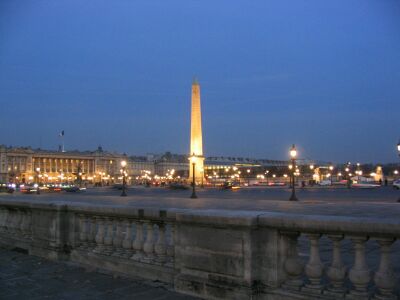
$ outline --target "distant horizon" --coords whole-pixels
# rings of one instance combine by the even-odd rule
[[[300,157],[329,161],[351,161],[388,163],[399,161],[396,145],[400,137],[400,120],[398,116],[400,93],[400,0],[333,1],[226,1],[122,1],[36,0],[16,1],[0,1],[0,107],[5,108],[1,117],[0,140],[13,145],[29,145],[42,148],[57,147],[60,130],[66,130],[66,148],[96,148],[100,143],[104,148],[133,153],[160,153],[167,149],[174,153],[189,153],[191,83],[194,76],[198,79],[201,89],[204,153],[221,153],[236,157],[268,157],[279,160],[287,159],[290,146],[296,143]]]

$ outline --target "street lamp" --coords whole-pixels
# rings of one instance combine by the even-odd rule
[[[333,182],[332,176],[333,177],[332,175],[334,173],[332,172],[334,168],[334,167],[332,164],[330,167],[329,165],[330,175],[330,182],[332,186]]]
[[[194,152],[190,158],[190,159],[192,166],[192,174],[193,172],[192,181],[192,193],[190,198],[197,198],[197,197],[195,189],[195,174],[196,160],[196,156]]]
[[[397,145],[398,156],[399,155],[400,157],[400,140]],[[400,196],[397,201],[398,202],[400,202]]]
[[[125,171],[127,163],[124,159],[122,162],[121,160],[122,174],[123,178],[122,191],[121,196],[127,196],[126,189],[126,175]]]
[[[40,169],[38,166],[36,169],[37,183],[37,187],[36,194],[40,194],[39,178]]]
[[[247,172],[248,176],[247,174],[248,180],[248,186],[250,186],[250,169],[247,169]]]
[[[292,169],[291,176],[292,174],[292,193],[290,198],[288,199],[291,201],[298,201],[298,200],[295,193],[295,174],[294,174],[296,169],[295,166],[296,162],[297,152],[295,145],[293,143],[291,150],[290,148],[290,153]]]

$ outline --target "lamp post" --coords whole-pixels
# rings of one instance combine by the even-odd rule
[[[400,140],[397,145],[397,149],[399,157],[400,157]],[[400,196],[397,201],[398,202],[400,202]]]
[[[122,174],[123,178],[122,191],[121,196],[127,196],[126,189],[126,176],[125,171],[127,163],[124,159],[122,162],[121,160]]]
[[[314,169],[315,167],[313,163],[309,165],[310,173],[311,171],[311,176],[310,185],[313,186],[315,181],[315,176]]]
[[[250,185],[250,169],[247,169],[247,173],[248,183],[248,188]]]
[[[40,169],[38,166],[36,169],[37,185],[36,194],[40,194],[39,178]]]
[[[333,179],[332,178],[334,166],[332,164],[330,167],[329,165],[330,175],[330,179],[331,187],[333,183]]]
[[[79,164],[78,162],[77,171],[77,182],[80,188],[82,185],[82,173],[83,175],[81,164],[82,164],[82,160]]]
[[[197,197],[195,189],[195,176],[196,160],[196,154],[195,156],[194,152],[190,158],[190,160],[192,164],[192,174],[193,172],[192,181],[192,193],[190,198],[197,198]]]
[[[290,173],[291,174],[294,172],[293,168],[294,168],[293,164],[289,164],[288,168]],[[289,183],[289,187],[292,188],[292,174],[291,176],[290,174]]]
[[[291,201],[298,201],[298,200],[295,193],[295,174],[296,166],[295,168],[296,161],[297,151],[294,144],[293,143],[291,150],[290,148],[290,153],[292,168],[291,177],[292,175],[292,190],[291,197],[288,199]]]
[[[347,181],[346,185],[348,186],[346,187],[350,189],[351,187],[351,175],[350,170],[351,172],[350,166],[351,166],[350,162],[348,162],[345,169]]]

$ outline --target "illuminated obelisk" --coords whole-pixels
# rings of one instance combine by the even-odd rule
[[[190,155],[195,157],[195,179],[197,183],[202,182],[202,178],[204,177],[204,159],[203,155],[202,134],[202,122],[201,113],[200,92],[200,88],[199,84],[195,78],[192,84],[191,112],[191,130]],[[190,168],[190,181],[193,177],[193,169],[191,163]]]

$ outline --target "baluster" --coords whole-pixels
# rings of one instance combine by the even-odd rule
[[[85,215],[81,214],[79,216],[80,223],[79,230],[80,232],[79,236],[80,242],[80,247],[85,248],[87,240],[87,232],[86,219]]]
[[[143,245],[143,250],[146,255],[146,260],[149,260],[153,258],[154,254],[154,224],[150,221],[148,221],[146,225],[147,229],[146,239],[144,244]]]
[[[14,231],[18,234],[22,233],[21,232],[22,216],[22,211],[18,209],[17,208],[15,212],[14,227]]]
[[[0,224],[0,228],[2,231],[6,230],[6,225],[8,214],[8,210],[6,208],[2,208],[0,211],[1,211]]]
[[[286,238],[287,242],[287,257],[284,263],[284,268],[287,274],[288,278],[282,286],[283,287],[289,290],[300,290],[300,288],[303,284],[303,281],[301,277],[302,273],[303,273],[304,265],[300,258],[298,254],[297,246],[298,238],[300,234],[296,232],[280,232]]]
[[[22,236],[20,237],[24,237],[24,233],[23,229],[25,220],[25,210],[20,209],[18,210],[17,211],[17,226],[16,228],[17,232]]]
[[[0,208],[0,230],[4,231],[2,230],[6,229],[3,227],[5,227],[5,223],[7,218],[7,209],[4,208]]]
[[[16,213],[14,209],[10,209],[9,212],[6,226],[9,233],[14,233],[15,231],[15,229]]]
[[[95,247],[96,231],[96,219],[93,215],[91,218],[90,216],[88,223],[89,221],[90,227],[88,235],[88,243],[90,247]]]
[[[26,224],[25,226],[26,221],[26,217],[27,213],[25,210],[21,210],[20,213],[20,218],[19,231],[20,231],[22,236],[25,237],[25,230]]]
[[[12,210],[8,209],[7,210],[7,211],[4,223],[4,230],[8,232],[10,231],[10,229],[12,221]]]
[[[140,259],[142,255],[143,245],[143,225],[142,221],[138,220],[135,220],[135,224],[136,230],[135,239],[133,243],[133,249],[135,250],[135,254],[130,258],[136,260]]]
[[[124,250],[124,254],[123,252],[122,256],[127,257],[131,255],[131,250],[133,246],[132,243],[132,221],[128,219],[125,224],[126,224],[126,230],[124,238],[122,242],[122,247]]]
[[[30,237],[31,235],[31,216],[29,212],[30,211],[24,211],[23,213],[22,211],[21,229],[21,231],[24,237]]]
[[[309,292],[314,293],[320,294],[322,290],[323,286],[321,284],[321,280],[323,272],[324,267],[320,259],[319,248],[319,240],[322,234],[306,234],[310,241],[310,255],[309,260],[305,267],[305,274],[307,275],[309,282],[303,289]]]
[[[18,209],[16,210],[15,227],[15,231],[19,234],[21,234],[21,228],[23,213],[20,209]]]
[[[343,296],[345,292],[343,285],[346,273],[346,267],[343,265],[341,257],[341,242],[343,239],[343,235],[327,235],[331,240],[333,244],[332,257],[332,262],[330,266],[327,271],[327,275],[330,281],[330,286],[328,287],[328,291],[325,291],[326,294],[334,296]]]
[[[365,242],[369,239],[364,237],[350,237],[354,245],[355,253],[355,261],[353,266],[350,270],[349,274],[349,278],[354,287],[350,292],[350,296],[354,296],[354,298],[361,298],[368,299],[368,293],[367,286],[371,279],[370,272],[366,263],[365,256]]]
[[[166,242],[165,235],[166,227],[164,223],[159,223],[158,226],[158,238],[154,248],[155,252],[158,256],[159,261],[161,262],[165,262],[166,254]]]
[[[95,239],[96,244],[97,244],[93,252],[97,253],[101,253],[104,249],[104,236],[105,226],[104,219],[100,217],[96,217],[98,225],[98,230]]]
[[[175,254],[175,224],[171,223],[169,224],[170,232],[170,238],[167,244],[167,246],[166,253],[168,257],[173,259]]]
[[[114,251],[113,256],[119,256],[121,255],[123,250],[122,245],[122,231],[123,221],[121,220],[117,220],[116,223],[116,229],[115,236],[113,240]]]
[[[393,269],[391,263],[390,254],[391,246],[395,239],[385,238],[380,238],[376,240],[380,246],[380,252],[381,254],[379,267],[374,277],[374,281],[379,291],[379,292],[375,294],[375,299],[396,299],[396,297],[393,293],[393,289],[395,285],[396,281]]]
[[[105,249],[104,252],[107,255],[111,255],[111,254],[113,251],[113,246],[112,248],[113,243],[114,227],[114,221],[111,217],[107,218],[107,231],[104,240]]]

